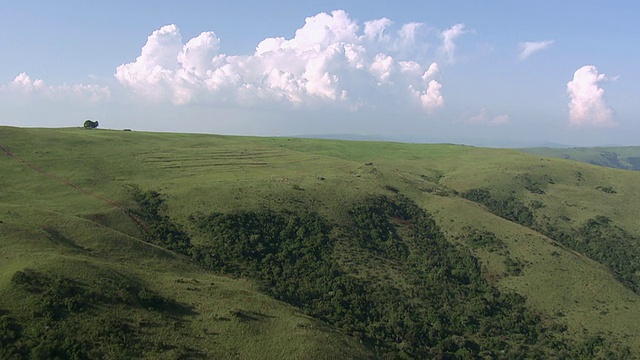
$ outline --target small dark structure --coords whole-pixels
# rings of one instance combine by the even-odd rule
[[[90,120],[86,120],[83,125],[85,129],[93,129],[97,128],[99,124],[98,121],[94,121],[96,122]]]

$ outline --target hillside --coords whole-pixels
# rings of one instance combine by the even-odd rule
[[[628,147],[601,147],[579,148],[535,148],[521,149],[525,152],[544,156],[568,159],[596,165],[614,168],[640,171],[640,147],[636,146],[630,146]]]
[[[627,358],[640,356],[639,314],[640,226],[637,222],[640,174],[511,151],[451,145],[430,145],[287,138],[263,138],[73,129],[24,129],[0,127],[0,199],[0,358],[86,357],[129,358],[485,358]]]

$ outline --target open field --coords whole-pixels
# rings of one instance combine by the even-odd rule
[[[354,324],[336,321],[332,312],[316,304],[296,303],[277,290],[264,289],[265,280],[245,258],[233,258],[235,270],[204,266],[192,255],[197,250],[217,251],[211,243],[233,232],[235,228],[209,230],[193,219],[216,219],[237,214],[315,214],[330,227],[315,258],[335,270],[327,282],[349,280],[375,294],[394,293],[394,301],[406,300],[426,317],[432,316],[424,300],[417,286],[422,264],[429,251],[411,231],[431,218],[445,241],[453,259],[476,259],[482,278],[477,285],[451,282],[457,297],[487,291],[472,299],[488,299],[492,288],[525,296],[527,309],[541,318],[539,326],[546,326],[548,337],[578,344],[600,337],[607,344],[584,357],[608,357],[602,348],[620,348],[621,357],[640,357],[640,298],[637,293],[640,228],[640,173],[600,167],[514,151],[451,145],[430,145],[287,138],[267,138],[75,129],[23,129],[0,126],[0,143],[9,154],[0,153],[0,317],[21,336],[15,358],[67,348],[58,337],[77,338],[91,355],[157,358],[327,358],[414,357],[420,354],[409,347],[408,335],[381,320],[367,326],[406,335],[394,344],[373,338]],[[490,340],[474,335],[473,323],[437,333],[447,339],[467,339],[456,345],[438,345],[443,357],[488,356],[498,338],[512,355],[530,348],[543,354],[549,346],[540,333],[527,341],[508,332]],[[160,193],[163,200],[158,219],[171,222],[191,239],[190,251],[173,250],[149,238],[153,225],[132,196],[132,188]],[[358,203],[379,210],[392,220],[377,219],[391,230],[358,238],[369,220],[357,220]],[[425,212],[396,213],[366,200],[388,199],[392,207],[407,201]],[[56,297],[33,284],[64,284]],[[492,239],[494,247],[473,243],[475,233]],[[521,209],[510,213],[492,205]],[[480,188],[490,197],[471,195]],[[631,256],[619,261],[619,251]],[[436,345],[425,346],[426,351],[436,351]]]

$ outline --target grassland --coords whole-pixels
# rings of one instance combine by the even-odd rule
[[[204,269],[186,256],[143,241],[143,230],[125,210],[135,208],[130,189],[134,186],[163,194],[166,215],[191,235],[193,244],[205,244],[209,239],[189,220],[195,215],[271,210],[301,213],[312,209],[332,223],[343,223],[349,206],[371,196],[405,196],[430,214],[448,242],[478,258],[486,281],[504,291],[514,291],[526,297],[526,305],[546,321],[566,326],[566,336],[576,339],[599,335],[611,344],[630,348],[634,357],[640,355],[640,296],[617,279],[610,266],[559,241],[539,227],[547,223],[565,231],[580,229],[587,220],[605,216],[635,242],[639,237],[640,174],[511,151],[451,145],[424,145],[308,139],[243,137],[73,129],[24,129],[0,127],[0,143],[15,156],[0,155],[0,317],[30,320],[32,324],[52,327],[50,331],[23,324],[24,346],[31,349],[57,329],[88,341],[112,339],[94,352],[152,358],[365,358],[377,356],[374,348],[329,323],[306,315],[302,309],[267,296],[255,279]],[[74,281],[77,296],[100,300],[50,324],[42,321],[42,293],[25,291],[16,285],[16,273],[27,271],[56,276],[59,282]],[[338,243],[335,258],[341,269],[353,269],[372,279],[402,282],[405,275],[394,262],[353,250],[348,244]],[[490,208],[461,196],[471,189],[486,189],[496,196],[509,196],[534,210],[531,227],[497,215]],[[145,346],[124,354],[121,348],[133,346],[122,339],[123,333],[102,334],[89,331],[108,319],[117,319],[123,332]],[[501,245],[496,249],[471,246],[468,234],[480,231],[493,234]],[[114,283],[131,285],[110,288]]]
[[[632,170],[640,170],[640,147],[636,146],[630,146],[628,147],[598,147],[561,149],[555,148],[531,148],[522,150],[528,153],[552,157],[568,159],[596,165],[614,168]]]

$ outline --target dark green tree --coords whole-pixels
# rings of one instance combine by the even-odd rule
[[[84,123],[83,125],[85,129],[94,129],[98,127],[99,125],[98,121],[94,121],[87,119]]]

